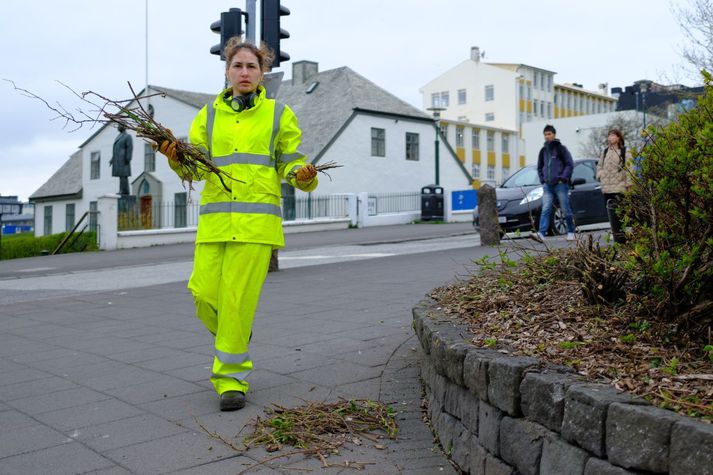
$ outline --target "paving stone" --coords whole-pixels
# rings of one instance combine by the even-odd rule
[[[670,458],[670,475],[683,475],[693,473],[704,475],[713,475],[713,426],[692,420],[682,420],[674,424],[671,436]]]
[[[325,386],[335,386],[370,379],[378,376],[381,372],[381,368],[368,368],[348,362],[341,362],[337,364],[307,370],[294,372],[291,376],[300,380],[313,382]]]
[[[669,411],[649,406],[639,406],[616,403],[609,405],[606,424],[606,440],[607,458],[612,464],[627,468],[639,469],[659,473],[669,472],[669,452],[671,433],[674,424],[681,421],[681,417]]]
[[[34,417],[44,423],[59,430],[67,432],[86,427],[103,423],[122,419],[138,415],[142,413],[139,409],[115,399],[107,399],[59,410],[39,414]]]
[[[137,444],[106,452],[104,455],[118,464],[136,473],[149,474],[155,474],[166,473],[198,466],[235,455],[235,451],[222,443],[205,435],[193,432],[185,432],[180,434]]]
[[[36,421],[30,417],[15,410],[2,410],[0,413],[0,427],[3,431],[22,428],[36,424]]]
[[[89,472],[96,470],[112,468],[117,464],[75,442],[73,442],[2,459],[2,474],[33,474],[72,475]]]
[[[10,429],[5,425],[0,433],[0,459],[11,456],[39,450],[63,444],[72,441],[67,436],[46,426],[33,421],[31,423]],[[0,462],[0,467],[2,466],[2,462]]]
[[[99,452],[106,452],[110,450],[178,434],[188,430],[176,424],[150,414],[143,414],[138,416],[88,427],[75,431],[73,438]]]
[[[512,467],[508,465],[504,462],[490,454],[486,454],[484,466],[485,467],[484,471],[485,475],[518,475],[518,472]]]
[[[0,387],[0,400],[11,402],[20,398],[32,397],[37,395],[46,394],[78,387],[77,384],[65,379],[53,376],[47,378],[34,380]]]
[[[74,388],[50,393],[45,393],[29,397],[14,399],[9,403],[14,407],[28,414],[33,415],[72,407],[105,400],[111,397],[107,394],[81,387]]]

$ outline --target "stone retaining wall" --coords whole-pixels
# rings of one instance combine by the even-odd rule
[[[673,475],[713,475],[713,426],[650,405],[645,401],[617,391],[612,386],[582,382],[570,368],[546,365],[534,358],[509,356],[496,350],[480,349],[466,343],[470,338],[465,328],[446,321],[433,301],[426,298],[413,309],[414,327],[423,351],[421,371],[429,404],[429,415],[440,442],[455,463],[466,473],[494,475],[542,475],[558,474],[613,475],[655,473],[669,473]]]

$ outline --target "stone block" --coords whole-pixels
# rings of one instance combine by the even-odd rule
[[[512,467],[508,465],[499,459],[489,454],[486,454],[484,466],[484,475],[517,475],[517,471]]]
[[[559,437],[550,437],[543,441],[542,456],[540,464],[540,473],[544,475],[555,474],[583,474],[589,455],[586,451],[569,444]]]
[[[451,453],[453,448],[453,443],[454,439],[460,436],[460,423],[453,417],[446,413],[441,413],[437,418],[438,423],[436,432],[442,447],[446,453]]]
[[[484,475],[485,471],[485,459],[487,455],[487,451],[481,446],[477,437],[471,435],[471,449],[469,455],[469,463],[470,475]]]
[[[488,401],[488,367],[491,360],[500,356],[495,350],[482,350],[470,349],[466,355],[464,362],[464,368],[463,372],[464,378],[464,383],[467,388],[482,400]]]
[[[626,468],[640,469],[658,473],[665,473],[669,471],[669,451],[672,428],[674,424],[680,421],[681,417],[672,412],[650,406],[637,406],[618,403],[614,403],[609,406],[606,423],[606,447],[607,457],[610,463]]]
[[[536,358],[526,357],[510,357],[491,360],[488,366],[488,401],[510,415],[514,417],[520,416],[522,413],[520,405],[520,386],[526,370],[537,366],[539,362]]]
[[[490,405],[484,401],[480,401],[479,405],[478,436],[481,445],[496,457],[500,455],[500,424],[505,414],[497,408]]]
[[[605,457],[605,426],[608,406],[612,403],[630,403],[635,404],[640,400],[642,404],[646,404],[644,400],[636,399],[629,395],[617,391],[611,386],[591,384],[574,384],[566,391],[564,413],[561,430],[562,437],[569,442],[573,442],[599,457]]]
[[[691,420],[681,420],[673,426],[669,458],[671,475],[682,475],[694,473],[702,475],[713,475],[713,425],[705,424]]]
[[[522,412],[527,418],[541,424],[554,431],[560,432],[564,413],[566,389],[577,381],[575,376],[556,373],[527,373],[523,379],[520,388]]]
[[[435,370],[429,356],[424,353],[423,352],[419,362],[420,364],[420,376],[424,383],[429,389]]]
[[[429,386],[431,391],[434,396],[438,401],[440,406],[442,407],[445,400],[445,392],[447,387],[449,383],[447,379],[443,376],[433,371]]]
[[[448,366],[448,357],[447,353],[450,346],[456,343],[463,343],[463,339],[464,335],[461,334],[461,330],[452,325],[442,323],[437,326],[437,330],[433,331],[431,335],[430,349],[432,361],[437,372],[444,376],[448,376],[449,369]],[[450,372],[457,371],[457,368],[451,368]]]
[[[594,457],[590,457],[586,464],[583,475],[633,475],[636,473],[617,466],[612,465],[606,461]],[[544,471],[542,475],[545,475]]]
[[[463,472],[467,473],[470,471],[469,464],[470,462],[469,455],[471,448],[471,439],[472,437],[468,430],[460,423],[456,428],[458,435],[453,437],[451,457],[452,461],[458,465]]]
[[[478,399],[471,393],[463,387],[452,383],[448,383],[446,389],[444,399],[444,410],[461,421],[467,429],[475,435],[477,435],[478,405]]]
[[[471,345],[464,343],[458,342],[445,347],[445,363],[444,361],[446,375],[449,379],[460,386],[464,386],[463,373],[463,365],[466,354]]]
[[[517,419],[509,417],[504,417],[500,425],[500,456],[507,463],[515,467],[522,475],[538,475],[542,452],[543,440],[550,434],[543,426],[523,419]]]

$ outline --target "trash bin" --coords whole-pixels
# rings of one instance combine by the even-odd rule
[[[421,188],[421,221],[436,220],[444,220],[444,203],[443,188],[438,185],[428,185]]]

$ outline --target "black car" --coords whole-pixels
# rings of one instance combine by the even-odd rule
[[[539,179],[536,166],[532,165],[518,170],[496,189],[498,217],[502,232],[529,231],[537,230],[542,204],[543,189]],[[580,225],[607,222],[608,218],[600,184],[596,179],[596,160],[592,159],[574,160],[570,200],[576,225]],[[555,206],[550,225],[550,235],[559,235],[567,233],[564,213],[555,199]],[[475,207],[473,225],[478,229],[478,206]]]

